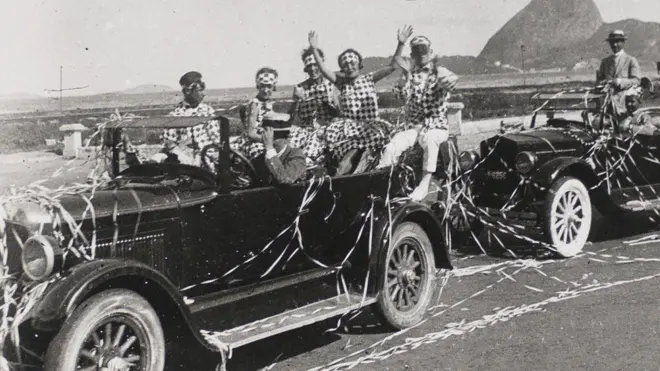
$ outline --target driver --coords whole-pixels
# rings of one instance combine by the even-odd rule
[[[635,135],[639,134],[644,135],[654,135],[658,132],[658,128],[655,126],[647,112],[641,111],[638,110],[641,102],[639,96],[636,92],[632,92],[625,95],[626,117],[620,122],[619,126],[622,131],[629,131]]]
[[[278,133],[287,133],[276,138],[274,129],[268,126],[263,128],[261,136],[265,149],[265,153],[256,158],[253,162],[258,176],[263,180],[263,184],[267,185],[274,184],[292,184],[304,178],[307,169],[305,153],[301,149],[290,146],[287,139],[288,134],[288,130],[278,131]]]

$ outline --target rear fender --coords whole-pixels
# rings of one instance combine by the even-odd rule
[[[382,272],[384,268],[383,264],[388,250],[390,233],[393,233],[397,226],[405,222],[414,222],[421,226],[427,234],[431,242],[434,249],[435,262],[436,268],[452,269],[451,261],[446,244],[441,221],[436,215],[430,207],[420,203],[413,202],[409,202],[404,204],[393,206],[391,214],[391,224],[389,214],[386,205],[383,203],[374,209],[374,220],[373,239],[371,242],[371,254],[369,262],[369,268],[372,274]],[[370,283],[369,291],[375,293],[378,289],[376,285],[377,280],[372,279]]]
[[[178,290],[164,275],[141,263],[123,260],[109,259],[101,259],[79,264],[73,268],[61,279],[52,284],[31,311],[29,317],[32,325],[35,329],[47,331],[57,331],[78,306],[91,296],[108,289],[115,288],[123,288],[132,290],[143,296],[154,308],[159,316],[167,337],[170,340],[191,335],[201,344],[210,349],[195,326],[188,308]],[[185,322],[184,328],[174,328]]]

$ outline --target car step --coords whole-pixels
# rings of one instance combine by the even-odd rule
[[[643,201],[639,200],[632,200],[620,206],[627,210],[634,211],[655,210],[660,209],[660,199],[654,199],[652,200],[647,200]]]
[[[338,296],[311,304],[273,316],[224,331],[216,331],[200,330],[203,336],[209,344],[220,349],[227,346],[233,349],[285,332],[309,325],[330,318],[376,303],[376,297],[353,294],[343,294]]]

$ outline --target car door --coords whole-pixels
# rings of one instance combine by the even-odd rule
[[[360,174],[326,178],[322,183],[317,180],[300,185],[296,193],[310,194],[314,193],[313,199],[305,206],[299,222],[299,226],[303,241],[303,250],[288,263],[287,272],[291,273],[326,267],[339,267],[353,248],[356,242],[360,228],[365,224],[363,234],[368,237],[369,229],[367,215],[371,206],[371,196],[385,198],[388,189],[389,171],[384,170]],[[352,256],[358,255],[353,252]]]
[[[290,238],[290,233],[283,233],[295,218],[297,211],[291,204],[290,200],[283,196],[276,187],[271,186],[230,192],[216,195],[213,200],[188,211],[185,217],[195,221],[187,225],[186,234],[192,242],[186,249],[187,262],[184,271],[184,279],[189,288],[188,295],[195,296],[252,283],[262,280],[265,273],[271,271],[267,278],[276,278],[283,274],[281,269],[277,270],[273,265],[277,266],[277,259],[284,251]]]

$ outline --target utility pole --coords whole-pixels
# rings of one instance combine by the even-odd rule
[[[59,92],[59,96],[60,114],[63,115],[63,96],[62,92],[64,91],[77,90],[84,89],[88,87],[88,85],[81,87],[66,88],[65,90],[63,87],[63,66],[60,66],[60,80],[59,89],[45,89],[46,92]]]
[[[521,52],[521,59],[523,78],[523,85],[526,86],[526,76],[525,69],[524,50],[524,44],[521,44],[520,48]]]

